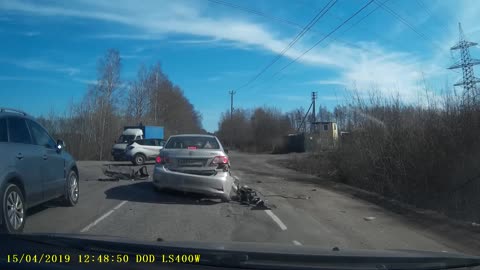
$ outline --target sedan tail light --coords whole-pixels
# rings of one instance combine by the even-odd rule
[[[215,166],[228,164],[229,162],[228,157],[224,156],[216,156],[212,161],[210,164],[210,166]]]
[[[170,159],[167,157],[165,157],[157,156],[155,160],[156,163],[159,164],[165,164],[170,163]]]

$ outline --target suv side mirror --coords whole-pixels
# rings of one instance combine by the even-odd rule
[[[60,152],[66,147],[66,145],[63,140],[57,140],[57,151]]]

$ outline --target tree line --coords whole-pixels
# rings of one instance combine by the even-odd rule
[[[256,152],[272,152],[283,136],[294,131],[290,116],[275,108],[265,106],[250,110],[244,109],[238,109],[234,110],[233,114],[226,112],[222,114],[219,124],[219,128],[216,134],[226,145],[243,151]]]
[[[95,83],[89,85],[85,95],[82,99],[71,103],[64,116],[58,116],[53,112],[45,116],[40,117],[39,120],[55,138],[61,138],[66,142],[68,151],[78,160],[105,160],[111,158],[110,152],[113,144],[123,130],[123,126],[140,124],[163,126],[165,130],[165,136],[181,133],[205,133],[201,124],[202,116],[188,100],[179,86],[175,85],[162,70],[159,62],[149,67],[142,65],[138,71],[137,77],[131,81],[123,81],[120,76],[122,65],[119,50],[109,49],[104,56],[99,59],[97,65],[97,78]]]

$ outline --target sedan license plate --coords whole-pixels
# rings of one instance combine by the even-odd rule
[[[179,159],[178,161],[178,165],[180,166],[197,167],[203,167],[205,163],[205,161],[200,159]]]

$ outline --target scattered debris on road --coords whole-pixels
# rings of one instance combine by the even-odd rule
[[[103,168],[103,174],[110,178],[100,178],[97,180],[102,181],[108,181],[131,180],[144,180],[148,179],[149,175],[146,166],[143,166],[138,169],[136,169],[128,167],[128,169],[116,168],[113,169],[111,165],[107,165],[109,166]]]
[[[375,217],[364,217],[364,220],[367,221],[372,221],[376,219]]]
[[[265,201],[260,198],[255,190],[245,185],[241,186],[238,186],[237,190],[237,194],[238,195],[231,199],[235,199],[238,200],[241,204],[251,206],[249,205],[253,205],[252,210],[265,209],[269,209],[267,205],[266,207]]]

